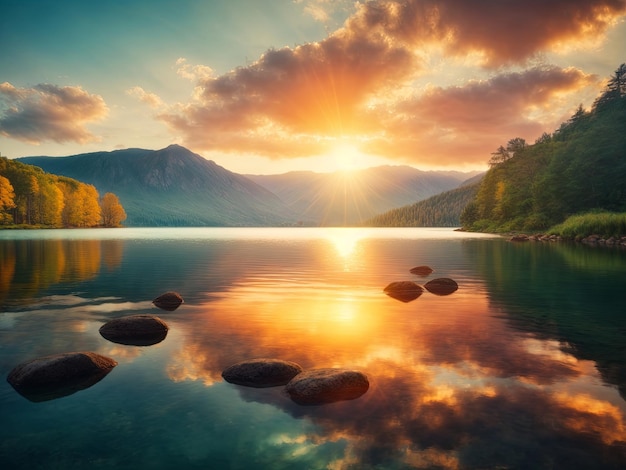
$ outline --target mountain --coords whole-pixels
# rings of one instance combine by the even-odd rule
[[[282,225],[333,226],[358,225],[380,213],[421,200],[456,187],[473,174],[453,171],[422,171],[406,166],[383,166],[352,172],[319,173],[313,172],[293,172],[277,175],[241,175],[233,173],[177,144],[160,150],[129,149],[106,152],[99,152],[63,157],[26,157],[17,159],[23,163],[36,166],[51,174],[66,176],[95,186],[100,195],[111,192],[117,195],[128,216],[125,222],[126,226],[273,226]]]
[[[287,173],[276,175],[245,175],[250,179],[274,193],[293,211],[299,214],[299,219],[306,225],[314,224],[326,226],[357,225],[385,211],[419,201],[456,187],[469,177],[476,174],[451,171],[423,171],[407,166],[380,166],[352,172],[319,173],[308,171]]]
[[[366,221],[363,225],[378,227],[455,227],[460,226],[460,216],[465,207],[472,201],[478,190],[483,174],[479,174],[462,183],[458,188],[438,194],[419,202],[385,212]]]
[[[100,194],[111,192],[117,195],[128,216],[125,225],[130,226],[268,226],[292,223],[297,218],[276,195],[243,176],[231,172],[177,144],[160,150],[129,149],[107,152],[98,152],[65,157],[26,157],[17,159],[24,163],[37,166],[49,173],[66,176],[94,185]]]

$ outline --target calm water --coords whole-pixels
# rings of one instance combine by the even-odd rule
[[[0,381],[0,463],[6,469],[355,469],[626,468],[626,251],[566,244],[510,243],[501,238],[434,229],[121,229],[117,230],[0,231],[0,367],[3,378],[22,361],[54,353],[89,350],[115,358],[120,364],[94,386],[65,397],[35,403],[18,394],[5,380]],[[362,370],[370,377],[370,390],[359,399],[320,406],[298,406],[280,388],[247,388],[223,382],[220,371],[235,362],[260,356],[296,361],[305,368],[344,367]],[[148,347],[113,344],[99,335],[98,328],[111,318],[138,313],[156,314],[171,326],[165,341]],[[405,304],[381,292],[391,281],[412,280],[422,285],[434,277],[451,277],[460,285],[452,295],[437,296],[428,292]],[[167,290],[179,291],[186,302],[174,313],[156,309],[150,301]],[[410,267],[427,264],[436,270],[426,278],[409,274]]]

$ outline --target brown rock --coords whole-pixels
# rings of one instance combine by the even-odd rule
[[[417,275],[423,276],[427,276],[433,272],[433,269],[428,266],[419,266],[412,268],[410,271],[410,273]]]
[[[100,334],[108,340],[117,343],[130,345],[145,346],[155,344],[164,340],[169,329],[168,325],[158,317],[152,315],[138,314],[113,319],[101,326],[99,330]]]
[[[166,292],[153,300],[152,303],[159,308],[168,311],[173,311],[177,309],[184,301],[182,297],[178,293],[174,292]]]
[[[458,284],[453,280],[449,278],[438,278],[432,280],[425,284],[425,288],[430,292],[437,295],[448,295],[454,292],[458,289]]]
[[[417,284],[411,281],[396,281],[391,283],[384,288],[384,292],[391,297],[404,302],[409,302],[418,298],[423,292],[423,288]]]
[[[510,238],[509,241],[514,242],[524,242],[529,241],[529,239],[527,235],[515,235]]]
[[[301,405],[320,405],[339,401],[356,399],[366,393],[369,387],[369,382],[367,376],[360,371],[343,369],[327,368],[329,369],[315,369],[303,372],[294,377],[286,386],[286,391],[293,401]]]
[[[230,366],[222,372],[222,376],[227,382],[251,387],[262,388],[284,385],[303,370],[301,366],[293,362],[276,359],[259,358],[240,362]]]
[[[7,380],[17,392],[32,401],[37,402],[49,400],[69,395],[92,386],[106,376],[118,363],[112,359],[93,352],[71,352],[37,358],[18,365],[9,373]]]

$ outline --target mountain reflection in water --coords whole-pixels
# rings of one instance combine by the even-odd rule
[[[6,385],[0,385],[2,417],[0,456],[14,468],[172,468],[422,468],[623,468],[626,463],[626,404],[619,392],[624,390],[626,318],[621,315],[619,297],[625,287],[626,253],[565,244],[510,244],[503,239],[438,229],[193,229],[144,231],[126,229],[84,239],[50,240],[0,240],[1,266],[13,266],[0,276],[0,364],[5,375],[18,363],[36,356],[72,350],[92,350],[116,359],[120,364],[100,383],[67,397],[33,405]],[[359,369],[367,374],[371,388],[359,399],[320,406],[298,406],[280,388],[255,389],[225,383],[221,371],[240,360],[268,357],[294,361],[306,369],[332,367]],[[164,342],[146,347],[113,344],[100,336],[97,329],[110,318],[137,313],[157,314],[171,327]],[[454,279],[460,288],[446,297],[425,292],[412,302],[399,302],[382,292],[391,281],[411,280],[420,285],[440,276]],[[169,289],[179,292],[186,302],[174,312],[159,311],[150,300]],[[424,264],[435,269],[429,276],[414,276],[408,270]],[[85,252],[100,261],[83,270]],[[45,276],[36,273],[45,265]]]

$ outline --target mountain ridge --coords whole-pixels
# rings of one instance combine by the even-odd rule
[[[320,173],[313,171],[296,171],[273,175],[245,175],[234,173],[184,147],[174,144],[159,150],[149,150],[137,148],[96,152],[60,157],[36,156],[18,158],[21,162],[38,166],[47,172],[70,177],[94,185],[101,194],[112,192],[118,196],[128,215],[126,226],[277,226],[281,225],[336,226],[357,225],[380,213],[428,198],[433,195],[455,188],[475,172],[445,171],[425,171],[406,166],[385,165],[351,172]]]

